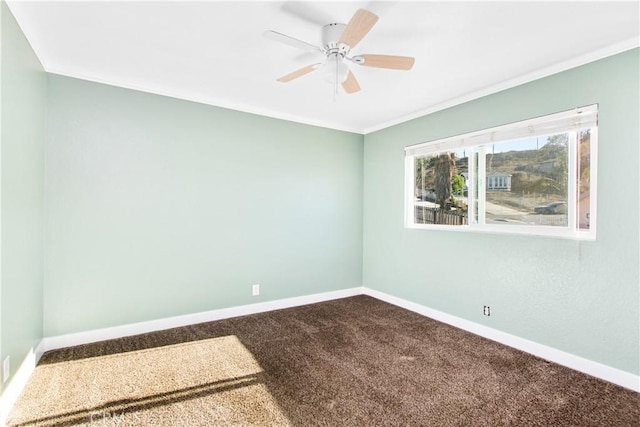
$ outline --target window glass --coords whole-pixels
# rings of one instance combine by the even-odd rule
[[[464,225],[468,223],[467,216],[467,196],[468,158],[465,150],[458,151],[435,153],[431,155],[416,157],[414,163],[415,188],[414,221],[418,224],[431,224]]]
[[[450,228],[454,229],[572,237],[594,239],[595,233],[597,130],[597,104],[524,121],[411,146],[405,148],[406,180],[407,226],[422,228]]]
[[[577,198],[578,227],[583,230],[589,230],[590,226],[590,205],[591,201],[590,192],[591,169],[590,165],[591,161],[591,130],[587,129],[579,132],[578,157],[578,184],[577,189],[578,193]]]
[[[568,223],[567,197],[568,193],[568,134],[564,133],[550,136],[524,139],[493,144],[485,146],[485,174],[487,182],[484,209],[486,224],[553,226],[567,227]]]

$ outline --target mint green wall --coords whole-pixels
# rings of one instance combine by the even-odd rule
[[[1,66],[0,77],[1,85],[0,182],[1,200],[0,204],[1,220],[0,230],[1,252],[0,296],[1,306],[1,360],[10,355],[12,376],[31,349],[35,349],[43,335],[43,245],[44,135],[46,100],[46,74],[4,2],[0,2],[1,14]]]
[[[360,286],[366,286],[629,372],[639,374],[639,239],[637,191],[639,148],[639,53],[637,49],[364,136],[309,126],[53,75],[46,77],[6,6],[2,3],[0,185],[1,197],[0,354],[12,356],[13,371],[39,338],[201,311]],[[403,146],[590,104],[600,103],[598,238],[596,242],[404,229],[403,224]],[[46,86],[48,85],[47,151],[43,148]],[[262,296],[250,297],[252,283],[262,284]],[[492,306],[492,317],[482,317],[482,305]],[[46,226],[43,269],[42,221]]]
[[[370,134],[365,137],[365,161],[363,281],[364,285],[423,305],[635,374],[639,373],[639,223],[638,197],[639,121],[639,50],[630,51]],[[405,146],[539,116],[594,103],[599,103],[599,161],[597,242],[584,242],[547,238],[404,229],[403,224],[403,150]],[[491,317],[482,316],[483,305],[491,305]]]
[[[48,135],[46,153],[46,189],[45,336],[50,336],[227,307],[362,286],[362,212],[363,136],[243,113],[50,74]],[[251,297],[251,284],[261,284],[261,296]]]

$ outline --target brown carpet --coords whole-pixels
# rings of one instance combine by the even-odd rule
[[[207,323],[53,351],[45,354],[9,417],[8,426],[415,426],[640,426],[640,395],[366,296],[357,297]]]

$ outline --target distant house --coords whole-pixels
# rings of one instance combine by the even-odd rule
[[[486,178],[486,188],[489,190],[496,190],[511,191],[511,174],[503,173],[495,172],[497,173],[489,173]],[[468,185],[468,173],[461,173],[465,181],[465,192],[467,191]]]
[[[494,190],[511,191],[511,174],[502,173],[496,172],[498,173],[491,173],[487,174],[486,181],[486,186],[487,190]]]

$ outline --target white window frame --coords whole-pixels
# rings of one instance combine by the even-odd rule
[[[419,229],[464,231],[546,236],[585,240],[596,240],[597,202],[597,162],[598,130],[597,126],[598,104],[583,107],[496,127],[405,147],[405,227]],[[485,170],[485,149],[488,144],[505,142],[516,139],[552,135],[562,133],[569,133],[568,153],[568,186],[567,213],[568,223],[566,227],[537,225],[487,224],[485,220],[486,183]],[[419,224],[415,222],[415,159],[426,155],[458,150],[463,148],[467,151],[469,164],[468,173],[468,225]],[[580,229],[578,224],[577,199],[578,167],[578,152],[577,132],[590,128],[590,190],[589,229]],[[475,162],[475,154],[478,154],[478,166],[476,171]],[[475,192],[476,185],[478,185],[478,197],[472,196]],[[476,222],[476,203],[479,208]]]

